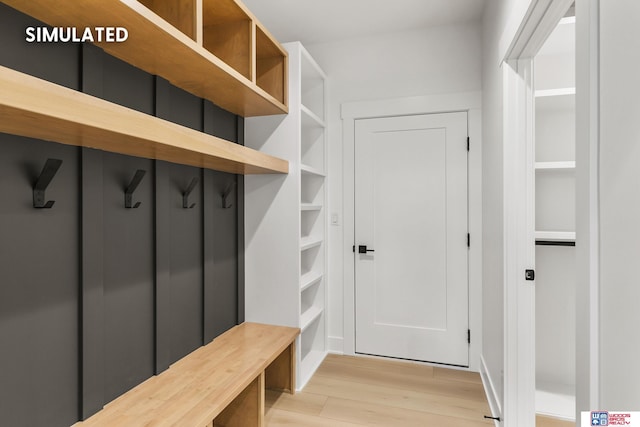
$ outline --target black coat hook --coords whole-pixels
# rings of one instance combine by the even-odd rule
[[[222,198],[222,207],[225,209],[231,208],[233,206],[229,199],[229,196],[236,185],[236,183],[234,182],[230,182],[227,186],[223,193],[221,194]]]
[[[125,191],[125,208],[138,208],[142,202],[138,202],[133,206],[133,194],[142,180],[146,173],[146,170],[137,170],[132,180],[128,186]]]
[[[196,204],[197,203],[191,203],[193,204],[189,205],[189,200],[188,200],[191,193],[199,181],[198,177],[194,177],[187,188],[183,193],[183,208],[188,209],[194,208]]]
[[[62,160],[49,158],[46,162],[33,188],[33,204],[34,208],[43,208],[50,209],[54,204],[56,202],[52,200],[45,203],[45,191],[58,171],[63,162]]]

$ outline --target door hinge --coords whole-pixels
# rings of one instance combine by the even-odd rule
[[[467,151],[470,151],[470,137],[467,137]]]
[[[470,233],[467,233],[467,247],[471,248],[470,247]]]
[[[468,330],[467,339],[469,345],[471,342],[471,333],[469,328]]]
[[[355,245],[353,245],[352,250],[354,254],[355,252]]]

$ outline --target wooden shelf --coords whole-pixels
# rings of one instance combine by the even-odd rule
[[[575,169],[576,165],[576,161],[555,161],[551,162],[535,162],[535,170],[571,170]]]
[[[321,280],[323,276],[322,273],[311,271],[301,276],[300,281],[301,286],[300,287],[302,292]]]
[[[5,67],[0,67],[0,132],[41,139],[71,145],[81,146],[134,156],[156,159],[238,174],[288,173],[288,162],[243,146],[136,111],[33,77]]]
[[[300,317],[301,331],[305,330],[315,321],[322,315],[323,311],[320,307],[312,306],[302,313]]]
[[[173,2],[157,0],[142,0],[144,4],[136,0],[83,0],[81,8],[75,0],[60,0],[53,2],[46,0],[3,0],[6,4],[54,27],[100,27],[105,25],[126,27],[130,36],[124,43],[95,43],[108,53],[146,72],[163,77],[173,84],[199,97],[204,98],[229,111],[244,117],[287,113],[286,66],[277,71],[264,64],[274,63],[277,57],[282,65],[287,62],[287,53],[268,33],[239,0],[204,0],[202,9],[198,9],[199,0],[177,0]],[[258,37],[252,37],[258,27]],[[258,72],[253,72],[257,64]]]

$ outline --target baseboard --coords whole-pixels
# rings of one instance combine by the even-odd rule
[[[489,373],[484,359],[482,355],[480,357],[480,373],[483,385],[491,411],[491,416],[496,417],[502,418],[502,413],[500,401],[497,394],[494,384]],[[495,427],[500,427],[502,421],[494,420]]]
[[[536,390],[536,413],[542,415],[549,417],[566,421],[575,422],[575,397],[569,392],[559,387],[559,389],[555,389],[552,387],[544,387],[546,388]]]
[[[336,354],[343,354],[344,352],[344,344],[343,346],[344,338],[342,337],[335,337],[329,336],[328,339],[328,349],[329,353]]]

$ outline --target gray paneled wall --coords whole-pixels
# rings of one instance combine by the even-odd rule
[[[243,320],[243,177],[209,170],[0,134],[0,357],[0,426],[67,426],[98,411],[103,405]],[[24,27],[42,24],[0,3],[0,64],[185,126],[243,144],[243,119],[110,56],[92,45],[66,44],[31,44],[24,42]],[[31,190],[48,157],[64,160],[46,192],[46,200],[56,200],[51,209],[34,209]],[[132,196],[135,208],[125,208],[125,191],[138,169],[146,172]],[[195,177],[187,208],[183,207],[183,194]],[[221,195],[229,193],[226,205]]]

